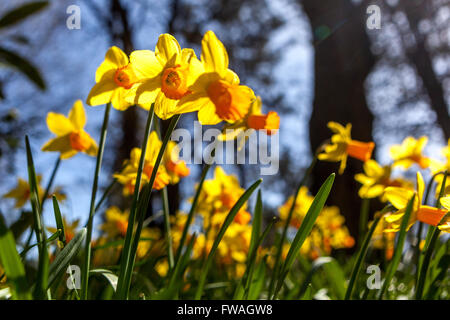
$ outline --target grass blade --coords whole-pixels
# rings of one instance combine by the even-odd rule
[[[356,261],[353,267],[348,287],[347,288],[344,299],[347,300],[351,299],[354,287],[360,272],[362,264],[365,259],[371,239],[376,228],[379,222],[382,217],[382,215],[390,210],[392,210],[392,206],[387,206],[381,211],[379,216],[375,218],[368,232],[365,237],[357,256]]]
[[[387,270],[384,283],[383,284],[378,298],[381,300],[384,294],[389,287],[391,281],[397,269],[402,256],[403,248],[407,232],[407,228],[412,210],[413,210],[414,199],[416,195],[414,195],[409,201],[404,215],[401,224],[396,244],[392,260]]]
[[[59,237],[59,241],[62,243],[65,248],[66,244],[65,230],[61,213],[57,200],[55,196],[52,197],[53,202],[54,212],[57,229],[61,231]]]
[[[169,271],[170,269],[171,271],[174,266],[174,262],[173,247],[170,222],[169,208],[168,195],[167,189],[165,186],[162,191],[162,197],[163,207],[164,219],[165,233],[165,237],[167,244],[167,250],[169,266]]]
[[[86,237],[84,256],[84,263],[82,271],[82,284],[81,291],[82,299],[86,300],[88,297],[88,288],[89,274],[91,255],[91,242],[93,226],[93,221],[95,210],[96,195],[97,193],[99,176],[100,174],[105,144],[106,140],[107,130],[109,119],[109,115],[111,108],[111,103],[107,103],[105,110],[104,117],[100,135],[100,139],[98,151],[96,159],[96,164],[92,189],[88,222],[87,224]]]
[[[187,218],[178,247],[175,257],[175,267],[177,265],[181,255],[182,250],[188,234],[189,228],[191,224],[193,219],[201,191],[207,174],[211,166],[212,165],[206,164],[203,168],[198,186]]]
[[[25,270],[15,245],[15,240],[11,231],[7,229],[1,217],[0,218],[0,261],[4,269],[8,281],[13,285],[10,291],[13,299],[27,300],[32,298],[31,297],[26,279]]]
[[[314,224],[326,201],[333,185],[335,175],[333,172],[327,179],[320,188],[311,205],[301,225],[300,226],[288,252],[286,259],[282,267],[281,271],[273,297],[274,300],[279,292],[289,271],[290,270],[301,247],[312,229]]]
[[[262,215],[263,207],[261,194],[261,190],[258,190],[257,198],[253,216],[252,224],[252,228],[251,239],[249,249],[249,256],[250,258],[250,254],[253,250],[256,244],[256,243],[260,237],[262,222]]]
[[[230,211],[225,220],[215,239],[210,252],[202,268],[199,281],[195,295],[195,299],[198,300],[201,298],[207,275],[212,262],[219,244],[223,237],[227,229],[234,219],[239,210],[248,199],[254,191],[259,185],[262,181],[262,179],[259,179],[245,191],[243,195],[239,199]]]
[[[94,275],[98,274],[103,276],[108,282],[110,284],[114,291],[116,291],[118,278],[112,271],[105,269],[92,269],[94,270],[90,270],[90,275]]]
[[[51,265],[50,264],[49,274],[48,289],[52,285],[57,278],[65,271],[70,262],[76,255],[80,249],[84,240],[86,236],[87,232],[86,228],[82,228],[66,246],[56,255],[55,259]]]
[[[34,225],[39,251],[38,269],[37,276],[36,285],[32,296],[36,299],[45,299],[47,296],[46,292],[48,281],[48,267],[49,261],[47,249],[44,223],[43,223],[40,210],[41,206],[38,194],[38,186],[35,169],[28,136],[25,137],[27,159],[28,177],[29,177],[30,195],[31,204],[34,217]]]

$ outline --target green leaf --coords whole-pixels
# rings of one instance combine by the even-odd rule
[[[11,231],[8,230],[4,224],[3,220],[0,217],[0,261],[4,269],[7,278],[13,285],[9,292],[12,296],[13,299],[30,299],[31,297],[27,283],[24,267],[16,248],[15,241]]]
[[[388,205],[381,211],[379,216],[375,218],[368,232],[365,237],[361,247],[358,253],[357,258],[353,267],[349,283],[345,296],[345,300],[351,299],[354,286],[356,282],[360,272],[362,264],[367,254],[368,249],[371,239],[376,228],[378,224],[382,217],[382,215],[395,208],[391,207],[393,206]]]
[[[53,194],[52,198],[53,202],[54,212],[57,229],[61,230],[61,232],[59,236],[59,240],[64,246],[66,245],[65,230],[61,213],[56,197]]]
[[[112,271],[105,269],[93,269],[95,270],[90,270],[90,275],[93,275],[98,274],[103,276],[109,283],[110,284],[114,291],[116,291],[118,278]]]
[[[400,262],[406,237],[408,224],[410,219],[411,213],[413,209],[414,199],[416,195],[414,195],[409,201],[404,215],[401,224],[397,240],[394,251],[393,257],[390,263],[385,276],[385,281],[384,281],[378,298],[382,299],[385,292],[389,287],[392,279],[397,269]]]
[[[36,1],[38,2],[33,2],[25,4],[12,10],[8,12],[2,17],[0,19],[0,29],[17,23],[23,20],[29,16],[36,13],[44,8],[48,5],[48,1]]]
[[[233,221],[236,215],[240,209],[259,185],[262,181],[262,179],[259,179],[252,185],[247,189],[232,208],[226,218],[217,235],[211,248],[211,250],[202,268],[199,281],[195,295],[195,299],[198,300],[201,298],[207,275],[218,247],[227,229]]]
[[[310,233],[319,214],[321,212],[330,192],[336,175],[332,173],[323,184],[319,190],[312,203],[301,225],[300,226],[288,252],[285,262],[282,267],[280,276],[278,277],[277,287],[274,294],[275,299],[283,284],[285,279],[295,260],[305,240]]]
[[[48,289],[52,285],[57,278],[64,272],[71,261],[76,255],[81,247],[85,238],[86,234],[86,228],[82,228],[66,246],[56,256],[54,261],[50,266],[49,270]]]
[[[15,69],[20,72],[25,76],[32,82],[42,90],[46,90],[46,85],[44,80],[41,75],[38,69],[34,66],[26,59],[11,51],[4,48],[0,47],[0,62],[10,67]]]
[[[258,190],[257,198],[253,216],[252,224],[252,228],[251,239],[249,249],[249,256],[256,244],[256,243],[260,236],[261,231],[262,219],[262,212],[263,207],[262,203],[261,190]]]
[[[46,242],[45,227],[41,217],[41,212],[42,206],[41,206],[38,194],[38,186],[35,169],[28,136],[26,136],[25,139],[27,159],[27,166],[30,190],[30,198],[34,219],[34,227],[38,244],[39,252],[38,263],[37,278],[33,294],[34,299],[44,299],[48,298],[46,290],[48,282],[48,268],[49,260]]]

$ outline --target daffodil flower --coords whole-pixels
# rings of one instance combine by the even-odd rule
[[[66,220],[64,216],[63,215],[62,219],[64,227],[66,243],[69,243],[74,237],[77,229],[79,225],[80,219],[77,219],[70,223]],[[58,229],[53,227],[48,227],[47,230],[52,233],[56,233]]]
[[[418,164],[422,169],[428,168],[430,164],[430,159],[426,157],[422,154],[424,148],[428,140],[427,136],[424,136],[416,140],[416,139],[412,137],[408,137],[403,141],[401,145],[395,145],[391,146],[390,151],[391,158],[394,160],[394,166],[399,166],[407,169],[414,164]]]
[[[27,181],[21,178],[18,178],[17,186],[9,191],[5,194],[4,193],[3,198],[8,198],[15,199],[15,208],[19,208],[23,207],[30,198],[31,190],[30,192],[30,187]],[[38,196],[41,200],[42,199],[44,192],[44,191],[40,185],[40,182],[42,178],[41,174],[37,176],[38,188]]]
[[[355,175],[355,180],[361,183],[362,185],[358,193],[361,198],[373,198],[380,197],[384,203],[387,199],[383,195],[385,188],[391,186],[399,187],[403,186],[407,187],[407,182],[400,179],[391,179],[391,166],[382,166],[378,164],[375,160],[367,160],[363,165],[364,173],[360,173]]]
[[[137,104],[148,108],[151,103],[155,103],[154,108],[156,115],[162,119],[167,119],[176,114],[186,113],[198,110],[198,106],[179,106],[179,100],[183,97],[188,95],[192,92],[187,88],[192,85],[197,78],[203,71],[203,67],[192,49],[181,49],[179,44],[175,38],[169,34],[162,34],[159,38],[154,52],[147,50],[135,51],[130,56],[135,71],[140,74],[141,81],[128,92],[125,99],[132,104]]]
[[[133,148],[130,154],[130,159],[126,160],[124,169],[119,173],[114,174],[114,177],[117,178],[118,182],[124,185],[123,193],[125,196],[133,194],[135,185],[141,152],[141,148]],[[152,131],[148,140],[147,147],[142,175],[142,184],[149,183],[153,171],[157,156],[162,145],[162,143],[159,139],[157,133]],[[169,182],[169,176],[164,166],[160,165],[157,172],[153,185],[153,189],[159,190],[166,186]]]
[[[372,152],[375,146],[374,142],[363,142],[351,139],[351,124],[348,124],[344,127],[338,123],[334,122],[329,122],[328,127],[334,134],[331,138],[331,144],[327,144],[324,148],[324,151],[318,155],[318,159],[321,160],[335,162],[340,162],[339,174],[342,174],[345,170],[347,158],[349,156],[365,162],[371,158]]]
[[[223,128],[222,133],[219,137],[219,140],[225,141],[230,140],[237,138],[247,129],[264,130],[268,136],[276,133],[279,129],[280,119],[279,115],[274,111],[269,111],[266,115],[262,113],[262,102],[260,97],[258,96],[252,103],[247,114],[244,118],[233,123],[227,123]],[[242,147],[243,143],[239,146]]]
[[[47,116],[47,125],[49,130],[57,136],[49,141],[42,147],[42,151],[55,152],[60,152],[61,159],[66,159],[75,155],[79,152],[85,153],[91,156],[96,156],[98,149],[96,142],[92,139],[90,135],[83,130],[86,123],[86,117],[84,108],[81,100],[77,100],[70,111],[68,117],[61,114],[50,112]]]
[[[30,198],[31,190],[30,192],[30,187],[27,181],[21,178],[18,178],[17,185],[12,189],[2,196],[4,198],[8,198],[15,199],[15,208],[19,208],[23,207]],[[51,194],[55,196],[58,200],[58,201],[62,201],[66,199],[66,195],[61,192],[61,187],[56,187]],[[38,192],[38,196],[41,201],[44,195],[44,191],[41,185],[42,175],[38,174],[36,178],[37,178],[38,187],[37,185]]]
[[[169,180],[170,184],[175,184],[179,182],[181,178],[188,176],[190,174],[190,170],[186,165],[185,161],[179,159],[179,149],[177,144],[173,141],[169,141],[166,150],[164,154],[163,163],[169,176]]]
[[[200,75],[193,85],[188,88],[192,93],[183,97],[179,103],[179,108],[188,109],[199,108],[198,117],[201,124],[206,125],[214,125],[224,120],[230,122],[234,122],[244,118],[248,111],[252,102],[255,98],[253,91],[249,87],[240,85],[239,77],[232,71],[228,69],[229,61],[227,52],[224,46],[212,31],[207,31],[202,40],[202,48],[201,61],[204,67],[204,73]]]
[[[93,106],[102,105],[110,102],[114,108],[122,111],[127,109],[135,103],[130,103],[125,100],[125,96],[130,89],[136,84],[144,78],[133,66],[142,62],[138,58],[146,54],[144,50],[140,51],[135,51],[128,60],[128,56],[119,48],[113,45],[107,52],[104,60],[98,68],[95,75],[95,79],[96,83],[89,93],[87,100],[87,104]]]
[[[128,225],[129,211],[121,211],[117,206],[113,206],[108,208],[105,212],[105,221],[100,227],[101,230],[106,233],[107,237],[112,238],[118,236],[125,237],[127,230]]]
[[[442,153],[446,160],[444,164],[438,161],[431,159],[430,166],[433,175],[435,175],[436,188],[436,198],[438,197],[444,180],[444,175],[442,174],[436,175],[436,174],[440,172],[444,172],[445,171],[450,172],[450,138],[448,141],[448,145],[442,149]],[[450,194],[450,178],[446,178],[446,184],[444,188],[444,194]]]
[[[422,205],[422,202],[425,186],[423,178],[420,172],[417,172],[417,177],[416,192],[409,189],[397,187],[386,187],[385,194],[388,200],[397,210],[396,212],[385,215],[385,220],[391,224],[391,229],[386,229],[387,232],[392,231],[397,232],[400,228],[401,222],[405,213],[408,202],[414,195],[414,200],[413,207],[408,224],[408,229],[418,220],[430,225],[437,226],[448,210],[440,209],[426,205]],[[445,208],[447,205],[446,199],[440,199]]]

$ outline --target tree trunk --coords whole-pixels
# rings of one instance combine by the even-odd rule
[[[436,112],[437,118],[437,122],[442,129],[446,140],[450,139],[450,119],[447,105],[445,101],[443,88],[434,71],[431,57],[425,46],[425,40],[418,30],[418,25],[425,12],[427,11],[427,5],[426,1],[421,0],[415,1],[405,1],[401,3],[408,19],[409,24],[416,41],[416,45],[406,49],[407,57],[415,67],[417,72],[422,80],[430,101],[431,108]]]
[[[369,38],[366,33],[366,4],[354,5],[349,0],[306,0],[301,2],[305,11],[309,18],[314,36],[315,52],[315,82],[313,110],[310,122],[310,144],[313,152],[326,140],[330,138],[331,133],[327,128],[327,123],[332,120],[343,124],[352,123],[352,137],[357,140],[366,141],[372,141],[372,125],[373,117],[367,105],[365,90],[365,80],[374,65],[375,60],[370,50]],[[327,204],[339,206],[352,235],[357,237],[361,200],[358,196],[358,190],[360,186],[354,179],[355,174],[362,171],[362,165],[360,161],[348,158],[347,167],[343,175],[337,176]],[[313,180],[312,193],[317,192],[320,186],[331,173],[338,171],[338,164],[329,162],[318,162],[312,173]]]

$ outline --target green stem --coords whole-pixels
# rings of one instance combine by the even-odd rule
[[[130,211],[127,230],[124,243],[124,248],[122,252],[121,259],[119,275],[118,280],[117,290],[116,292],[118,297],[122,291],[122,289],[126,273],[129,266],[130,254],[131,247],[135,221],[136,215],[137,203],[141,186],[141,181],[147,147],[148,140],[154,117],[154,104],[152,104],[148,113],[144,137],[141,147],[141,154],[139,162],[132,201]]]
[[[85,301],[88,297],[88,285],[90,264],[91,254],[91,243],[93,224],[93,220],[95,209],[95,203],[98,186],[98,182],[100,173],[106,138],[109,117],[111,106],[111,102],[106,105],[101,131],[99,147],[96,160],[96,164],[93,184],[90,205],[89,218],[87,226],[87,231],[86,236],[84,256],[84,264],[82,272],[82,277],[81,298]]]
[[[358,246],[361,246],[364,238],[365,238],[365,235],[367,228],[369,214],[370,204],[370,199],[366,198],[362,199],[360,214],[359,227],[359,237]]]
[[[142,197],[139,198],[138,214],[137,219],[138,223],[129,254],[127,262],[128,267],[126,270],[123,280],[123,285],[119,293],[119,297],[123,299],[128,299],[128,296],[131,283],[131,278],[134,266],[138,244],[143,226],[143,224],[150,200],[154,182],[164,154],[172,133],[176,126],[182,114],[180,114],[173,116],[166,133],[153,168],[152,173],[147,186],[142,193]]]
[[[167,249],[169,265],[169,270],[172,270],[174,265],[173,245],[172,240],[170,221],[169,209],[168,196],[167,188],[165,186],[162,191],[163,209],[164,214],[165,232],[165,237],[167,244]]]
[[[175,265],[178,265],[180,259],[182,250],[188,234],[189,228],[192,222],[195,212],[197,205],[206,176],[211,166],[210,164],[206,164],[203,168],[201,175],[199,184],[198,186],[189,212],[187,218],[177,250],[175,257]]]
[[[275,260],[275,264],[273,270],[273,272],[269,286],[269,297],[272,297],[275,284],[276,280],[278,277],[282,251],[282,247],[285,241],[295,206],[301,187],[305,184],[307,179],[311,173],[318,159],[317,158],[318,152],[316,152],[313,159],[298,186],[295,193],[285,224],[279,241],[277,247],[278,248],[277,253]]]
[[[56,174],[61,162],[61,158],[59,156],[54,166],[54,168],[50,177],[50,179],[46,187],[44,195],[42,199],[41,206],[41,213],[43,210],[44,204],[50,192],[50,190],[52,187]]]
[[[440,233],[439,227],[431,226],[427,237],[429,240],[424,247],[424,257],[419,270],[418,269],[419,274],[416,292],[416,299],[418,300],[422,299],[424,291],[427,274],[431,260],[432,255],[438,238]],[[436,207],[439,208],[441,207],[440,203],[440,199],[444,194],[448,172],[446,171],[443,179],[440,192],[436,203]],[[446,218],[448,214],[446,214],[441,220],[439,224],[443,222]]]

